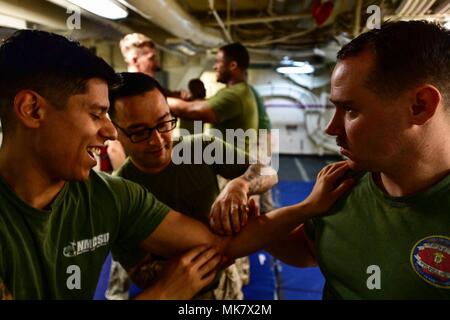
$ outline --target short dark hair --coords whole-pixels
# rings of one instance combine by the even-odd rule
[[[224,53],[225,60],[228,62],[235,61],[240,69],[244,70],[248,69],[250,61],[250,59],[248,51],[245,46],[244,46],[240,43],[235,42],[235,43],[228,44],[221,47],[222,48],[218,49]]]
[[[344,60],[350,57],[356,56],[367,50],[373,51],[375,57],[373,75],[367,79],[368,83],[376,92],[389,97],[420,84],[428,82],[436,86],[447,99],[450,95],[450,31],[435,23],[424,21],[398,21],[384,23],[380,29],[374,29],[360,35],[342,48],[337,55],[338,60]]]
[[[204,84],[201,80],[202,79],[191,79],[188,84],[189,91],[191,92],[192,98],[197,99],[201,99],[205,98],[206,94],[206,90]]]
[[[94,78],[102,78],[110,87],[117,83],[117,78],[113,69],[102,59],[96,56],[93,52],[77,43],[59,35],[39,30],[18,30],[11,37],[4,41],[0,48],[0,116],[4,125],[8,125],[8,119],[15,96],[20,90],[28,89],[35,91],[57,107],[65,106],[70,95],[85,92],[87,80]]]
[[[155,89],[159,90],[166,98],[166,92],[159,83],[156,79],[143,73],[135,72],[123,72],[117,74],[120,79],[120,83],[121,84],[110,90],[109,98],[110,102],[109,114],[111,119],[115,119],[116,112],[115,107],[115,101],[120,98],[138,96]]]

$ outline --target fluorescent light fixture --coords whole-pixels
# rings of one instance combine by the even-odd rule
[[[310,74],[314,72],[314,67],[311,65],[306,63],[302,63],[302,65],[298,65],[286,66],[279,67],[275,70],[279,73],[284,74]]]
[[[127,18],[128,14],[127,10],[117,3],[111,0],[68,0],[69,2],[82,8],[94,14],[105,18],[113,20]]]
[[[294,60],[291,60],[288,56],[284,56],[282,60],[280,62],[281,65],[283,65],[287,66],[292,65],[293,61]]]
[[[0,14],[0,26],[15,29],[25,29],[27,28],[26,21],[22,19],[13,17],[6,15]]]
[[[176,46],[177,50],[178,50],[187,55],[192,56],[196,54],[196,52],[185,45],[181,44]]]

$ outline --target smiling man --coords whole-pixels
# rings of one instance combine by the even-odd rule
[[[122,84],[111,92],[111,106],[109,113],[119,132],[118,138],[129,157],[123,166],[117,171],[117,175],[138,183],[154,194],[161,201],[177,211],[197,219],[207,225],[210,211],[217,212],[218,223],[225,225],[228,234],[239,231],[240,225],[236,218],[247,220],[247,211],[241,209],[246,206],[251,195],[263,193],[277,183],[277,174],[272,168],[258,163],[250,164],[248,158],[239,150],[219,139],[205,135],[185,136],[174,144],[172,135],[177,119],[172,116],[161,86],[156,80],[142,73],[121,73]],[[214,299],[243,299],[243,294],[241,290],[242,285],[236,265],[232,265],[223,272],[209,292],[196,297]],[[154,279],[148,274],[155,274],[155,270],[160,268],[163,261],[160,257],[147,258],[146,275],[147,282]],[[113,297],[114,288],[122,287],[117,279],[121,270],[116,264],[113,268],[111,283],[117,284],[108,291]],[[221,158],[218,154],[212,163],[205,159],[205,150],[212,148],[223,150]],[[173,152],[176,149],[191,155],[176,165],[172,158],[172,152],[176,158],[180,152]],[[231,180],[223,190],[219,192],[216,174]],[[239,154],[245,162],[238,164],[235,160],[227,162],[226,154]],[[129,263],[124,265],[130,269]]]

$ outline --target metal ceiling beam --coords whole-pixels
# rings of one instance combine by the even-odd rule
[[[215,47],[224,44],[224,40],[218,31],[216,30],[205,28],[193,17],[185,11],[182,8],[175,0],[127,0],[126,2],[137,9],[148,17],[151,22],[174,35],[182,39],[191,41],[192,43],[206,47]]]
[[[449,13],[450,9],[450,0],[446,0],[448,1],[443,2],[440,6],[436,8],[435,13],[438,14],[442,14]]]
[[[256,18],[252,17],[244,18],[238,18],[230,21],[228,24],[233,25],[254,24],[265,23],[280,21],[295,20],[306,19],[310,19],[312,18],[311,14],[294,14],[292,15],[282,15],[266,17],[260,17]],[[217,26],[220,25],[216,22],[205,22],[206,27],[207,26]]]

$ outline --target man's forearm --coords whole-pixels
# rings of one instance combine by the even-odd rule
[[[197,101],[186,101],[178,99],[172,98],[168,98],[168,101],[172,114],[176,116],[184,119],[193,120],[200,120],[206,122],[214,123],[218,120],[214,112],[208,104],[207,100]]]
[[[239,233],[232,237],[225,238],[222,243],[224,255],[232,259],[245,256],[266,246],[270,243],[288,235],[296,227],[315,215],[312,209],[302,203],[274,210],[262,216],[255,217],[250,219],[246,227]]]
[[[247,170],[241,177],[237,178],[243,185],[248,195],[260,194],[268,190],[275,185],[278,181],[278,177],[276,172],[273,168],[258,163],[250,165]]]

